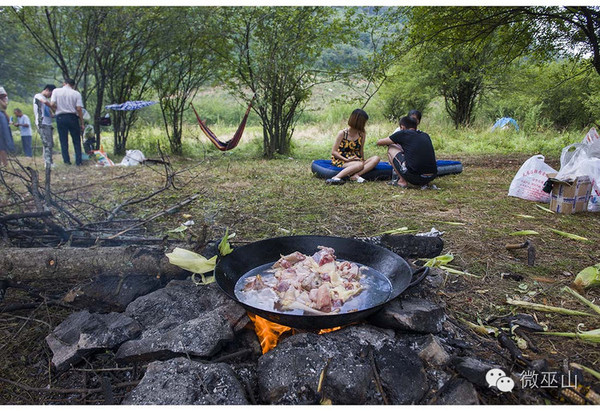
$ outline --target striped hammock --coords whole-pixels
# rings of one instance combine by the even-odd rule
[[[238,128],[233,137],[229,140],[225,142],[220,141],[217,137],[207,126],[200,118],[195,108],[190,101],[190,104],[196,116],[198,122],[201,129],[211,142],[221,151],[227,151],[232,149],[236,147],[241,139],[247,120],[249,114],[252,106],[253,99],[252,99],[246,111],[241,123]]]

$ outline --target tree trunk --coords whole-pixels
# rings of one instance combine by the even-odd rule
[[[183,275],[185,271],[176,266],[170,264],[163,249],[159,247],[142,247],[130,246],[127,247],[71,248],[5,248],[1,250],[2,257],[0,261],[0,278],[8,278],[19,280],[55,279],[59,281],[66,278],[89,278],[101,275],[110,275],[145,274],[153,276],[178,276]]]

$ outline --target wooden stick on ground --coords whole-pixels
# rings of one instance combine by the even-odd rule
[[[172,212],[185,205],[189,204],[200,196],[199,192],[198,194],[193,195],[187,199],[167,209],[160,212],[156,213],[150,217],[140,222],[135,224],[116,234],[107,238],[108,240],[113,239],[135,228],[145,224],[159,217]]]

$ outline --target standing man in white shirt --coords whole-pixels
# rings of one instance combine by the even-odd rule
[[[24,114],[20,108],[17,108],[13,110],[17,120],[12,124],[20,129],[21,140],[24,154],[27,157],[33,157],[32,144],[32,130],[30,120],[28,116]]]
[[[52,166],[53,133],[52,120],[53,114],[51,110],[51,105],[50,98],[53,92],[56,87],[52,84],[48,84],[44,87],[43,91],[35,95],[33,101],[33,106],[35,118],[35,122],[42,141],[44,162],[46,168]]]
[[[74,80],[68,78],[64,80],[63,87],[55,89],[52,94],[51,99],[52,106],[55,110],[57,126],[61,148],[62,157],[65,164],[71,164],[68,147],[68,134],[70,133],[74,147],[75,155],[75,162],[77,166],[82,165],[81,136],[84,130],[83,107],[81,94],[75,90],[75,84]]]

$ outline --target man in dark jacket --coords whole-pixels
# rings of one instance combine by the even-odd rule
[[[416,130],[417,124],[413,118],[406,116],[399,119],[400,130],[388,137],[377,141],[377,145],[382,146],[388,146],[388,158],[398,176],[398,185],[405,188],[409,183],[415,185],[424,186],[434,180],[437,174],[437,166],[434,149],[429,134]]]

